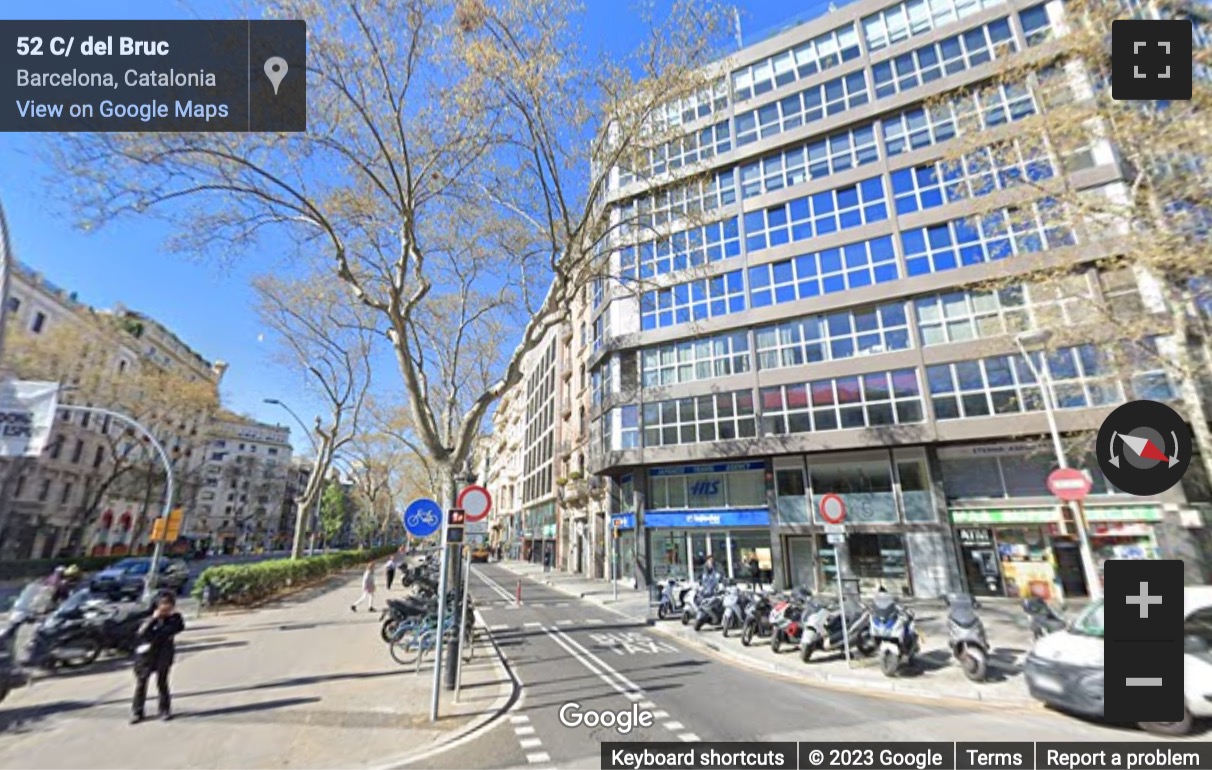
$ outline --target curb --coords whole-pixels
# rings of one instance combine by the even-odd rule
[[[872,680],[847,673],[819,673],[783,665],[777,660],[765,661],[735,650],[729,645],[720,644],[712,638],[698,638],[687,636],[666,628],[650,617],[637,617],[610,606],[614,602],[596,598],[588,592],[574,592],[554,584],[548,579],[539,581],[560,592],[588,601],[635,622],[644,624],[666,637],[704,650],[748,668],[791,679],[815,686],[829,686],[882,694],[896,693],[932,700],[957,700],[1009,707],[1043,709],[1042,705],[1025,695],[1000,694],[979,689],[950,691],[943,693],[927,690],[894,678],[887,681]],[[530,577],[522,573],[509,570],[521,577]]]
[[[519,701],[521,694],[521,684],[501,652],[494,635],[480,617],[480,625],[495,654],[494,667],[499,675],[504,675],[510,683],[507,691],[501,693],[487,709],[461,730],[448,737],[441,738],[425,746],[386,763],[375,766],[375,770],[397,770],[465,744],[479,737],[481,733],[493,728],[498,720],[514,708]],[[497,689],[504,689],[504,685],[499,685]]]

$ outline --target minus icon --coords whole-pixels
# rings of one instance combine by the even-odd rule
[[[1125,681],[1127,687],[1159,687],[1163,686],[1163,679],[1160,677],[1128,677]]]

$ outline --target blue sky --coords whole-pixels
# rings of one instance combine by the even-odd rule
[[[57,183],[37,155],[45,137],[35,134],[0,134],[0,193],[8,218],[14,251],[18,258],[63,288],[77,292],[81,301],[103,308],[120,303],[158,319],[203,356],[231,364],[222,389],[226,406],[259,419],[296,426],[279,408],[261,403],[264,398],[274,397],[290,403],[306,421],[323,406],[307,397],[302,376],[275,364],[272,358],[274,348],[254,311],[249,279],[274,264],[273,257],[253,254],[239,264],[226,266],[194,262],[164,247],[171,233],[167,226],[152,218],[122,220],[94,234],[73,229],[73,216],[56,202],[49,186]],[[224,1],[177,3],[160,0],[58,0],[54,2],[5,4],[4,18],[101,19],[242,18],[235,3]],[[586,47],[622,51],[632,47],[643,30],[635,13],[620,13],[618,0],[587,0],[582,28],[594,32]],[[746,43],[794,18],[823,11],[827,2],[774,3],[767,0],[744,0],[738,3]],[[294,435],[296,450],[308,445],[302,435]],[[396,378],[395,372],[383,372],[378,376]]]

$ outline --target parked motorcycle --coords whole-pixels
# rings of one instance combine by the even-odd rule
[[[41,612],[47,611],[52,602],[53,589],[39,582],[28,585],[15,602],[4,624],[0,629],[0,703],[4,700],[12,690],[23,685],[29,680],[19,661],[16,647],[18,634],[21,626],[35,620]]]
[[[916,630],[914,613],[897,602],[893,596],[882,590],[875,597],[871,611],[870,632],[873,641],[878,644],[881,657],[881,665],[884,675],[891,677],[897,674],[902,664],[912,663],[914,657],[920,650],[920,637]]]
[[[663,620],[682,613],[686,606],[688,596],[693,593],[694,587],[692,583],[677,580],[672,577],[663,582],[660,602],[658,608],[658,617]]]
[[[973,681],[982,681],[986,678],[989,654],[989,645],[983,624],[975,611],[980,605],[970,594],[953,594],[945,597],[949,608],[947,623],[950,649],[968,678]]]
[[[771,594],[767,592],[762,592],[757,594],[745,609],[745,617],[741,635],[741,641],[744,646],[750,646],[755,635],[763,638],[771,635],[773,628],[771,620],[771,612],[773,605]]]
[[[783,644],[798,645],[802,635],[802,616],[806,602],[811,599],[811,593],[804,588],[797,588],[789,594],[785,594],[774,601],[770,616],[772,626],[771,645],[772,652],[779,653]]]
[[[746,610],[752,602],[752,595],[734,583],[725,590],[723,602],[724,608],[723,616],[721,620],[722,634],[726,638],[731,630],[743,627]]]
[[[73,668],[90,665],[106,650],[129,654],[133,653],[138,644],[137,631],[140,625],[151,613],[151,607],[143,604],[116,604],[95,596],[85,588],[72,595],[38,626],[29,647],[29,661],[31,665],[52,669],[58,666]]]
[[[687,626],[697,617],[698,611],[698,603],[700,599],[700,586],[696,583],[691,583],[689,592],[684,594],[682,600],[683,604],[681,618],[682,625]]]
[[[1022,603],[1023,610],[1029,617],[1033,638],[1037,640],[1046,635],[1066,629],[1066,621],[1057,613],[1041,598],[1032,596],[1024,599]]]
[[[695,631],[699,631],[706,623],[716,627],[722,624],[724,614],[726,589],[718,586],[713,591],[704,595],[698,603],[698,609],[695,620],[694,627]]]
[[[855,599],[847,597],[841,607],[812,601],[805,608],[803,615],[803,633],[800,648],[802,662],[808,662],[816,651],[831,651],[844,650],[848,642],[851,650],[866,655],[874,654],[877,648],[871,634],[871,616],[867,608]],[[845,635],[842,631],[845,622]]]

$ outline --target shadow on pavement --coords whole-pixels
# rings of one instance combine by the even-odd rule
[[[6,732],[21,733],[40,722],[56,715],[87,709],[93,707],[94,703],[86,701],[60,701],[52,703],[34,706],[0,710],[0,733]]]
[[[400,672],[395,669],[371,672],[342,673],[304,676],[255,684],[173,693],[173,700],[187,698],[237,693],[269,689],[308,686],[333,681],[376,678],[396,675]],[[125,703],[127,698],[106,701],[99,705],[109,705],[117,703]]]
[[[297,698],[289,698],[231,706],[227,706],[204,710],[180,712],[174,715],[180,719],[194,719],[245,714],[249,713],[289,707],[319,702],[322,698],[316,697],[299,697]]]
[[[194,644],[184,644],[177,647],[176,649],[178,653],[193,653],[219,649],[224,649],[242,647],[248,646],[249,642],[240,640],[241,641],[228,641]]]

